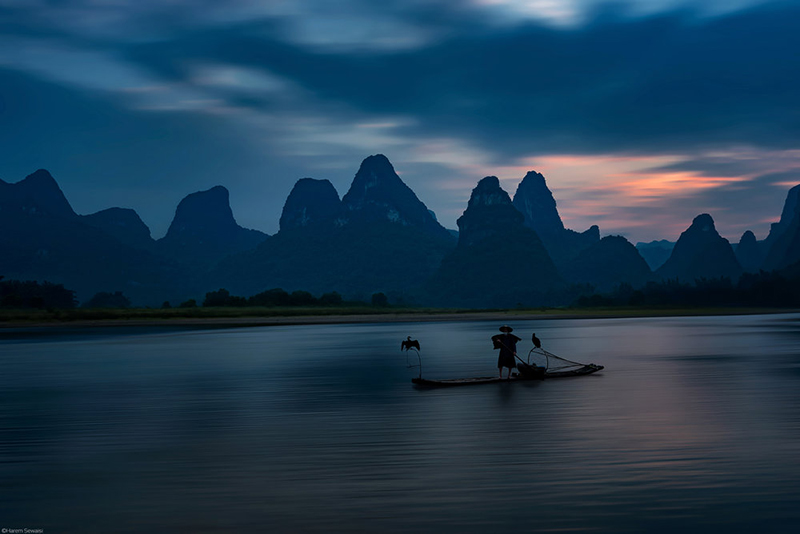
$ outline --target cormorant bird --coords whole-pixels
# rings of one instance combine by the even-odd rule
[[[410,335],[409,337],[408,335],[407,340],[403,340],[401,344],[401,351],[404,350],[408,350],[412,348],[417,348],[415,349],[420,350],[420,345],[418,341],[416,340],[412,340]]]
[[[536,336],[534,332],[532,335],[532,341],[535,347],[537,348],[541,348],[541,342]]]

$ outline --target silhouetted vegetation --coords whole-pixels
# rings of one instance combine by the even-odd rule
[[[203,303],[203,307],[315,307],[319,306],[328,307],[343,306],[345,302],[342,296],[336,291],[327,293],[318,298],[308,291],[298,290],[290,293],[280,288],[275,288],[259,293],[248,298],[231,295],[227,289],[222,288],[218,290],[206,293]]]
[[[372,295],[371,300],[371,305],[378,307],[383,307],[388,306],[388,297],[384,293],[380,292]]]
[[[202,305],[205,307],[238,307],[245,306],[248,302],[242,297],[231,296],[228,290],[224,289],[220,289],[217,291],[207,292]]]
[[[339,293],[334,291],[322,295],[319,300],[321,305],[328,306],[339,306],[343,304],[343,297]]]
[[[131,308],[131,301],[120,290],[113,293],[105,292],[99,292],[81,306],[84,308]]]
[[[77,303],[74,291],[66,289],[63,285],[46,282],[10,280],[4,280],[0,275],[0,308],[13,309],[44,309],[48,308],[59,309],[70,309],[75,307]]]
[[[290,296],[290,300],[292,303],[292,305],[299,306],[303,306],[316,305],[320,302],[310,293],[306,291],[294,291]]]
[[[586,292],[578,298],[576,304],[581,307],[618,306],[650,307],[679,306],[697,307],[702,306],[741,307],[800,307],[800,276],[788,270],[783,272],[774,272],[744,273],[735,284],[730,278],[723,277],[710,279],[698,278],[692,284],[675,279],[658,282],[650,282],[637,290],[629,284],[620,284],[613,291],[603,294]]]

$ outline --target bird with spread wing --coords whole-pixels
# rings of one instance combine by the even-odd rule
[[[408,351],[413,348],[419,351],[421,346],[417,340],[412,340],[410,335],[409,337],[408,335],[407,340],[403,340],[401,344],[401,351],[404,350]]]

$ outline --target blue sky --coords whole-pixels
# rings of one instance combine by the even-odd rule
[[[387,155],[403,178],[447,227],[453,228],[479,178],[496,174],[511,195],[528,169],[544,173],[566,225],[579,231],[598,223],[602,234],[622,234],[631,240],[676,239],[698,213],[711,213],[722,235],[734,241],[749,228],[761,239],[779,216],[787,190],[800,182],[800,108],[796,98],[800,72],[800,7],[797,2],[655,0],[610,2],[581,0],[304,1],[0,0],[0,178],[14,183],[40,167],[51,171],[79,214],[116,206],[134,208],[158,237],[164,234],[179,200],[187,194],[219,184],[228,187],[239,224],[274,234],[283,203],[297,178],[329,178],[343,196],[363,157],[380,152]]]

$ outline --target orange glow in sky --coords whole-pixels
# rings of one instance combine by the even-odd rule
[[[724,176],[688,170],[676,170],[669,167],[689,161],[692,157],[681,155],[576,155],[558,154],[523,158],[513,165],[481,169],[486,175],[493,174],[500,178],[502,186],[513,196],[518,184],[528,171],[534,170],[543,174],[557,202],[559,213],[566,226],[580,232],[594,224],[600,225],[601,235],[620,234],[634,241],[638,240],[665,239],[676,240],[698,214],[708,212],[715,218],[718,231],[733,242],[737,241],[744,229],[752,229],[763,239],[770,223],[779,218],[782,205],[775,204],[774,218],[767,220],[760,216],[743,222],[741,216],[734,218],[730,210],[724,207],[704,206],[696,199],[700,194],[713,197],[716,191],[730,190],[766,172],[777,172],[786,169],[785,161],[774,164],[774,168],[761,169],[756,173],[743,167],[740,176]],[[705,157],[732,160],[751,161],[754,155],[746,151],[741,152],[704,154]],[[797,184],[780,182],[770,186],[789,188]],[[759,160],[764,161],[763,154],[758,154]],[[751,223],[762,227],[748,227]]]
[[[630,200],[637,199],[657,199],[666,196],[680,196],[691,195],[696,189],[706,189],[718,187],[722,185],[744,181],[745,177],[714,177],[702,176],[697,173],[691,172],[653,173],[643,172],[639,173],[624,173],[610,176],[620,180],[616,185],[622,195],[627,196]]]

